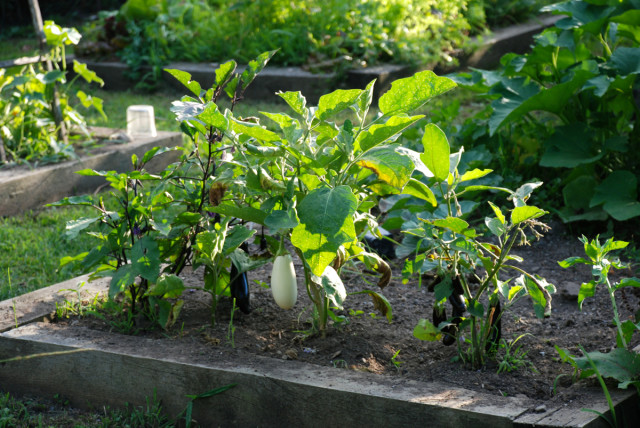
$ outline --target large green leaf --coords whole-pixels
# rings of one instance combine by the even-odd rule
[[[320,97],[315,115],[319,120],[325,120],[334,115],[356,104],[363,91],[358,89],[344,90],[340,89]]]
[[[444,219],[437,219],[432,222],[436,227],[445,228],[457,233],[463,233],[470,225],[464,220],[457,217],[448,217]]]
[[[603,203],[603,209],[616,220],[623,221],[640,215],[640,204],[637,197],[637,179],[635,175],[629,171],[624,170],[612,172],[595,190],[595,193],[590,203],[590,207],[594,207]]]
[[[237,249],[240,245],[251,237],[256,233],[256,229],[250,229],[243,225],[237,225],[227,231],[223,246],[223,251],[224,255],[228,255]]]
[[[563,189],[563,196],[565,205],[575,210],[588,210],[590,202],[595,192],[595,188],[597,185],[596,179],[590,175],[582,175],[568,183]]]
[[[265,224],[270,230],[277,231],[283,229],[292,229],[296,227],[299,223],[295,210],[291,209],[289,210],[273,210],[265,219]]]
[[[437,181],[442,182],[446,181],[449,174],[450,162],[450,147],[446,136],[442,130],[435,124],[428,124],[425,128],[422,142],[424,149],[424,153],[420,155],[421,160],[432,173]]]
[[[613,53],[610,58],[610,62],[614,70],[616,70],[619,75],[624,76],[631,74],[640,74],[640,47],[618,47]],[[639,21],[637,25],[640,25]]]
[[[152,283],[156,281],[160,273],[160,252],[157,241],[148,236],[145,236],[136,241],[131,250],[131,263],[134,273],[147,280]]]
[[[353,241],[356,237],[353,219],[357,206],[357,200],[348,186],[339,186],[333,189],[326,187],[318,188],[310,192],[300,203],[297,210],[300,222],[294,229],[291,236],[291,243],[302,251],[313,273],[317,276],[321,276],[325,269],[334,258],[339,247],[345,243]]]
[[[506,122],[512,122],[533,111],[545,111],[560,115],[569,100],[577,90],[581,88],[587,80],[593,77],[593,73],[585,70],[577,70],[569,81],[541,90],[539,86],[522,77],[511,79],[505,78],[493,90],[502,96],[491,103],[494,111],[489,121],[490,136],[494,134],[496,130]]]
[[[304,129],[300,125],[299,121],[290,117],[289,115],[283,113],[279,113],[259,112],[263,115],[277,123],[283,132],[286,140],[293,144],[297,142],[304,133]]]
[[[362,156],[357,163],[358,166],[369,169],[375,173],[379,179],[392,186],[399,189],[405,185],[413,172],[414,168],[413,162],[407,157],[397,151],[395,146],[379,146],[371,149]]]
[[[441,77],[429,70],[425,70],[407,78],[399,79],[393,82],[390,89],[379,98],[379,108],[382,113],[388,116],[410,112],[422,106],[432,98],[448,91],[457,85],[454,81],[446,77]]]
[[[626,388],[631,382],[637,382],[640,378],[640,355],[632,351],[622,348],[616,348],[608,353],[602,353],[598,351],[593,352],[589,352],[587,356],[575,358],[576,364],[583,370],[588,370],[592,368],[589,358],[593,363],[597,371],[604,377],[613,378],[620,382],[619,387]]]
[[[392,117],[384,124],[373,125],[368,129],[360,133],[356,139],[354,145],[354,149],[357,153],[360,150],[365,151],[383,142],[396,135],[425,116],[421,115],[408,117],[404,116],[396,116]]]
[[[115,272],[112,277],[110,282],[109,295],[109,299],[115,299],[119,293],[123,292],[126,288],[134,283],[137,276],[132,267],[133,266],[129,264],[119,267]]]
[[[562,167],[573,168],[579,165],[592,163],[603,157],[604,153],[595,149],[592,142],[593,131],[588,128],[584,123],[573,123],[571,124],[557,128],[555,133],[548,138],[545,142],[545,151],[540,161],[540,166],[551,167]]]
[[[159,277],[157,281],[153,286],[149,288],[145,295],[150,296],[158,296],[164,298],[176,298],[180,296],[185,288],[183,281],[180,277],[172,274],[165,275],[164,274]]]
[[[586,30],[594,32],[600,29],[605,19],[609,16],[613,9],[602,5],[594,4],[588,4],[594,2],[575,0],[561,2],[546,6],[540,10],[543,12],[556,11],[570,16],[557,22],[556,26],[564,30],[575,29],[573,28],[582,27]]]

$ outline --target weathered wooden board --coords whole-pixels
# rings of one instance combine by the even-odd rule
[[[39,356],[3,363],[0,368],[0,384],[2,389],[17,393],[37,392],[46,396],[63,395],[75,406],[106,405],[121,406],[126,402],[144,405],[146,397],[156,396],[171,415],[177,415],[187,404],[186,394],[196,394],[235,382],[236,387],[221,394],[195,403],[194,418],[204,426],[383,426],[387,427],[436,426],[509,427],[517,416],[527,411],[530,404],[527,399],[507,398],[496,401],[495,396],[465,390],[438,383],[420,383],[397,379],[378,379],[373,375],[310,365],[298,362],[256,357],[256,363],[250,366],[241,366],[228,362],[204,362],[190,364],[157,356],[167,352],[151,340],[92,331],[78,332],[71,338],[53,324],[35,323],[2,334],[0,338],[0,359],[34,355]]]

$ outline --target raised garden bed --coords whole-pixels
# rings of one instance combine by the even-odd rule
[[[119,131],[107,128],[92,128],[96,138],[105,140],[100,147],[93,149],[88,153],[82,154],[77,159],[35,168],[24,166],[0,170],[0,216],[14,215],[57,201],[64,197],[89,193],[94,191],[107,182],[101,177],[90,177],[74,174],[77,170],[86,169],[127,171],[131,169],[131,154],[140,156],[155,146],[168,147],[180,146],[182,142],[181,133],[160,131],[156,137],[140,138],[126,143],[112,141],[108,138]],[[149,171],[159,171],[178,158],[178,153],[174,151],[162,154],[148,165]]]
[[[173,417],[182,411],[188,402],[186,394],[197,394],[232,383],[237,386],[221,394],[194,402],[194,418],[203,426],[312,426],[341,425],[364,426],[476,426],[511,427],[544,426],[599,427],[607,424],[595,414],[580,410],[586,408],[606,413],[608,408],[603,394],[596,382],[559,383],[557,394],[553,396],[549,382],[542,382],[541,374],[552,377],[572,370],[558,361],[551,343],[565,346],[578,340],[587,347],[601,349],[614,338],[608,319],[606,292],[586,301],[583,312],[577,312],[573,284],[585,274],[552,268],[561,250],[574,254],[578,246],[574,238],[553,236],[533,247],[516,251],[529,263],[541,265],[537,271],[559,286],[550,320],[535,320],[528,302],[520,302],[509,316],[508,337],[527,332],[533,335],[525,345],[530,357],[541,373],[535,374],[525,368],[496,375],[494,366],[476,373],[448,361],[456,352],[437,343],[421,342],[409,337],[415,319],[423,317],[420,308],[428,308],[433,295],[413,284],[392,286],[384,291],[394,307],[394,327],[408,339],[400,345],[382,335],[391,326],[383,319],[369,317],[366,302],[350,295],[351,309],[364,308],[364,314],[350,316],[351,322],[340,328],[334,326],[328,338],[300,338],[305,316],[301,314],[306,295],[293,311],[282,311],[274,305],[268,289],[252,286],[252,315],[235,314],[235,347],[229,345],[229,301],[219,307],[217,328],[207,327],[208,301],[196,292],[187,292],[185,308],[173,330],[165,334],[160,331],[142,336],[120,335],[90,318],[46,322],[55,307],[50,297],[62,289],[76,288],[86,277],[0,303],[1,324],[0,359],[40,355],[3,363],[0,382],[8,392],[66,396],[73,406],[88,408],[98,405],[122,406],[126,402],[144,406],[146,397],[156,397]],[[614,403],[626,409],[629,422],[639,407],[635,390],[621,391],[610,385]],[[387,344],[401,348],[399,369],[392,366],[383,352]],[[85,300],[107,289],[107,282],[100,281],[82,287]],[[348,282],[350,292],[363,286],[358,276]],[[253,272],[250,277],[267,281],[268,271]],[[195,286],[202,277],[194,276],[185,280]],[[625,297],[632,307],[638,296],[631,294]],[[48,307],[41,304],[44,295],[49,300]]]

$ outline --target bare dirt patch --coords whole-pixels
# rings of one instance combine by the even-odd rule
[[[498,361],[492,361],[482,370],[475,371],[454,360],[457,354],[455,345],[447,347],[440,342],[424,342],[413,337],[412,330],[420,318],[429,318],[434,297],[424,284],[419,288],[416,280],[402,285],[400,271],[403,262],[395,261],[393,281],[383,292],[393,306],[393,320],[390,324],[386,318],[374,312],[373,304],[366,295],[352,295],[347,298],[344,310],[335,313],[347,316],[348,322],[332,325],[325,338],[305,334],[310,328],[311,305],[299,277],[299,301],[292,310],[284,311],[276,305],[269,290],[251,280],[269,282],[270,265],[249,274],[252,313],[247,315],[236,310],[231,323],[231,303],[226,299],[219,303],[215,327],[210,325],[210,302],[207,294],[194,290],[185,292],[185,304],[176,325],[169,332],[140,329],[137,334],[165,340],[167,352],[179,352],[181,358],[250,362],[255,354],[285,360],[296,360],[343,370],[364,371],[387,377],[399,377],[426,382],[440,381],[464,388],[504,396],[524,396],[538,400],[566,402],[580,399],[580,387],[571,383],[572,368],[560,361],[554,345],[570,350],[575,355],[580,355],[578,345],[583,345],[587,351],[608,351],[615,346],[615,331],[611,303],[605,289],[598,289],[594,297],[585,300],[582,311],[578,310],[577,297],[580,283],[590,280],[590,270],[584,266],[568,269],[559,268],[557,262],[571,256],[583,255],[582,245],[576,238],[563,234],[561,225],[557,225],[546,237],[530,246],[516,248],[513,253],[525,258],[521,265],[525,270],[539,275],[556,285],[558,291],[553,297],[553,312],[550,318],[537,320],[529,299],[520,299],[503,317],[503,338],[512,340],[524,334],[518,343],[526,353],[527,364],[514,371],[498,373]],[[622,320],[632,318],[639,306],[639,296],[632,290],[622,290],[618,295]],[[366,278],[375,285],[376,279],[354,271],[343,276],[348,291],[353,292],[375,286],[365,283]],[[57,321],[72,327],[114,329],[109,323],[91,317],[82,320],[72,319]],[[202,287],[202,277],[196,273],[185,278],[187,284]],[[622,272],[613,277],[632,276],[633,272]],[[498,352],[498,360],[504,357],[503,349]],[[297,265],[296,270],[301,275],[301,266]]]

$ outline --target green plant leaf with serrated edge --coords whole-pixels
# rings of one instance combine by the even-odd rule
[[[308,116],[309,111],[306,105],[306,98],[299,91],[295,92],[287,91],[289,92],[278,92],[277,95],[281,97],[291,107],[293,111],[299,115],[306,121]]]
[[[93,71],[88,69],[87,64],[81,63],[74,59],[73,64],[73,69],[75,73],[79,75],[88,83],[95,82],[99,84],[100,86],[104,86],[104,80],[97,76],[97,74]]]
[[[259,72],[260,73],[262,71],[272,57],[278,50],[274,50],[272,51],[267,51],[262,53],[257,57],[253,60],[248,62],[247,66],[240,76],[240,80],[242,81],[242,90],[244,91],[253,81]]]

